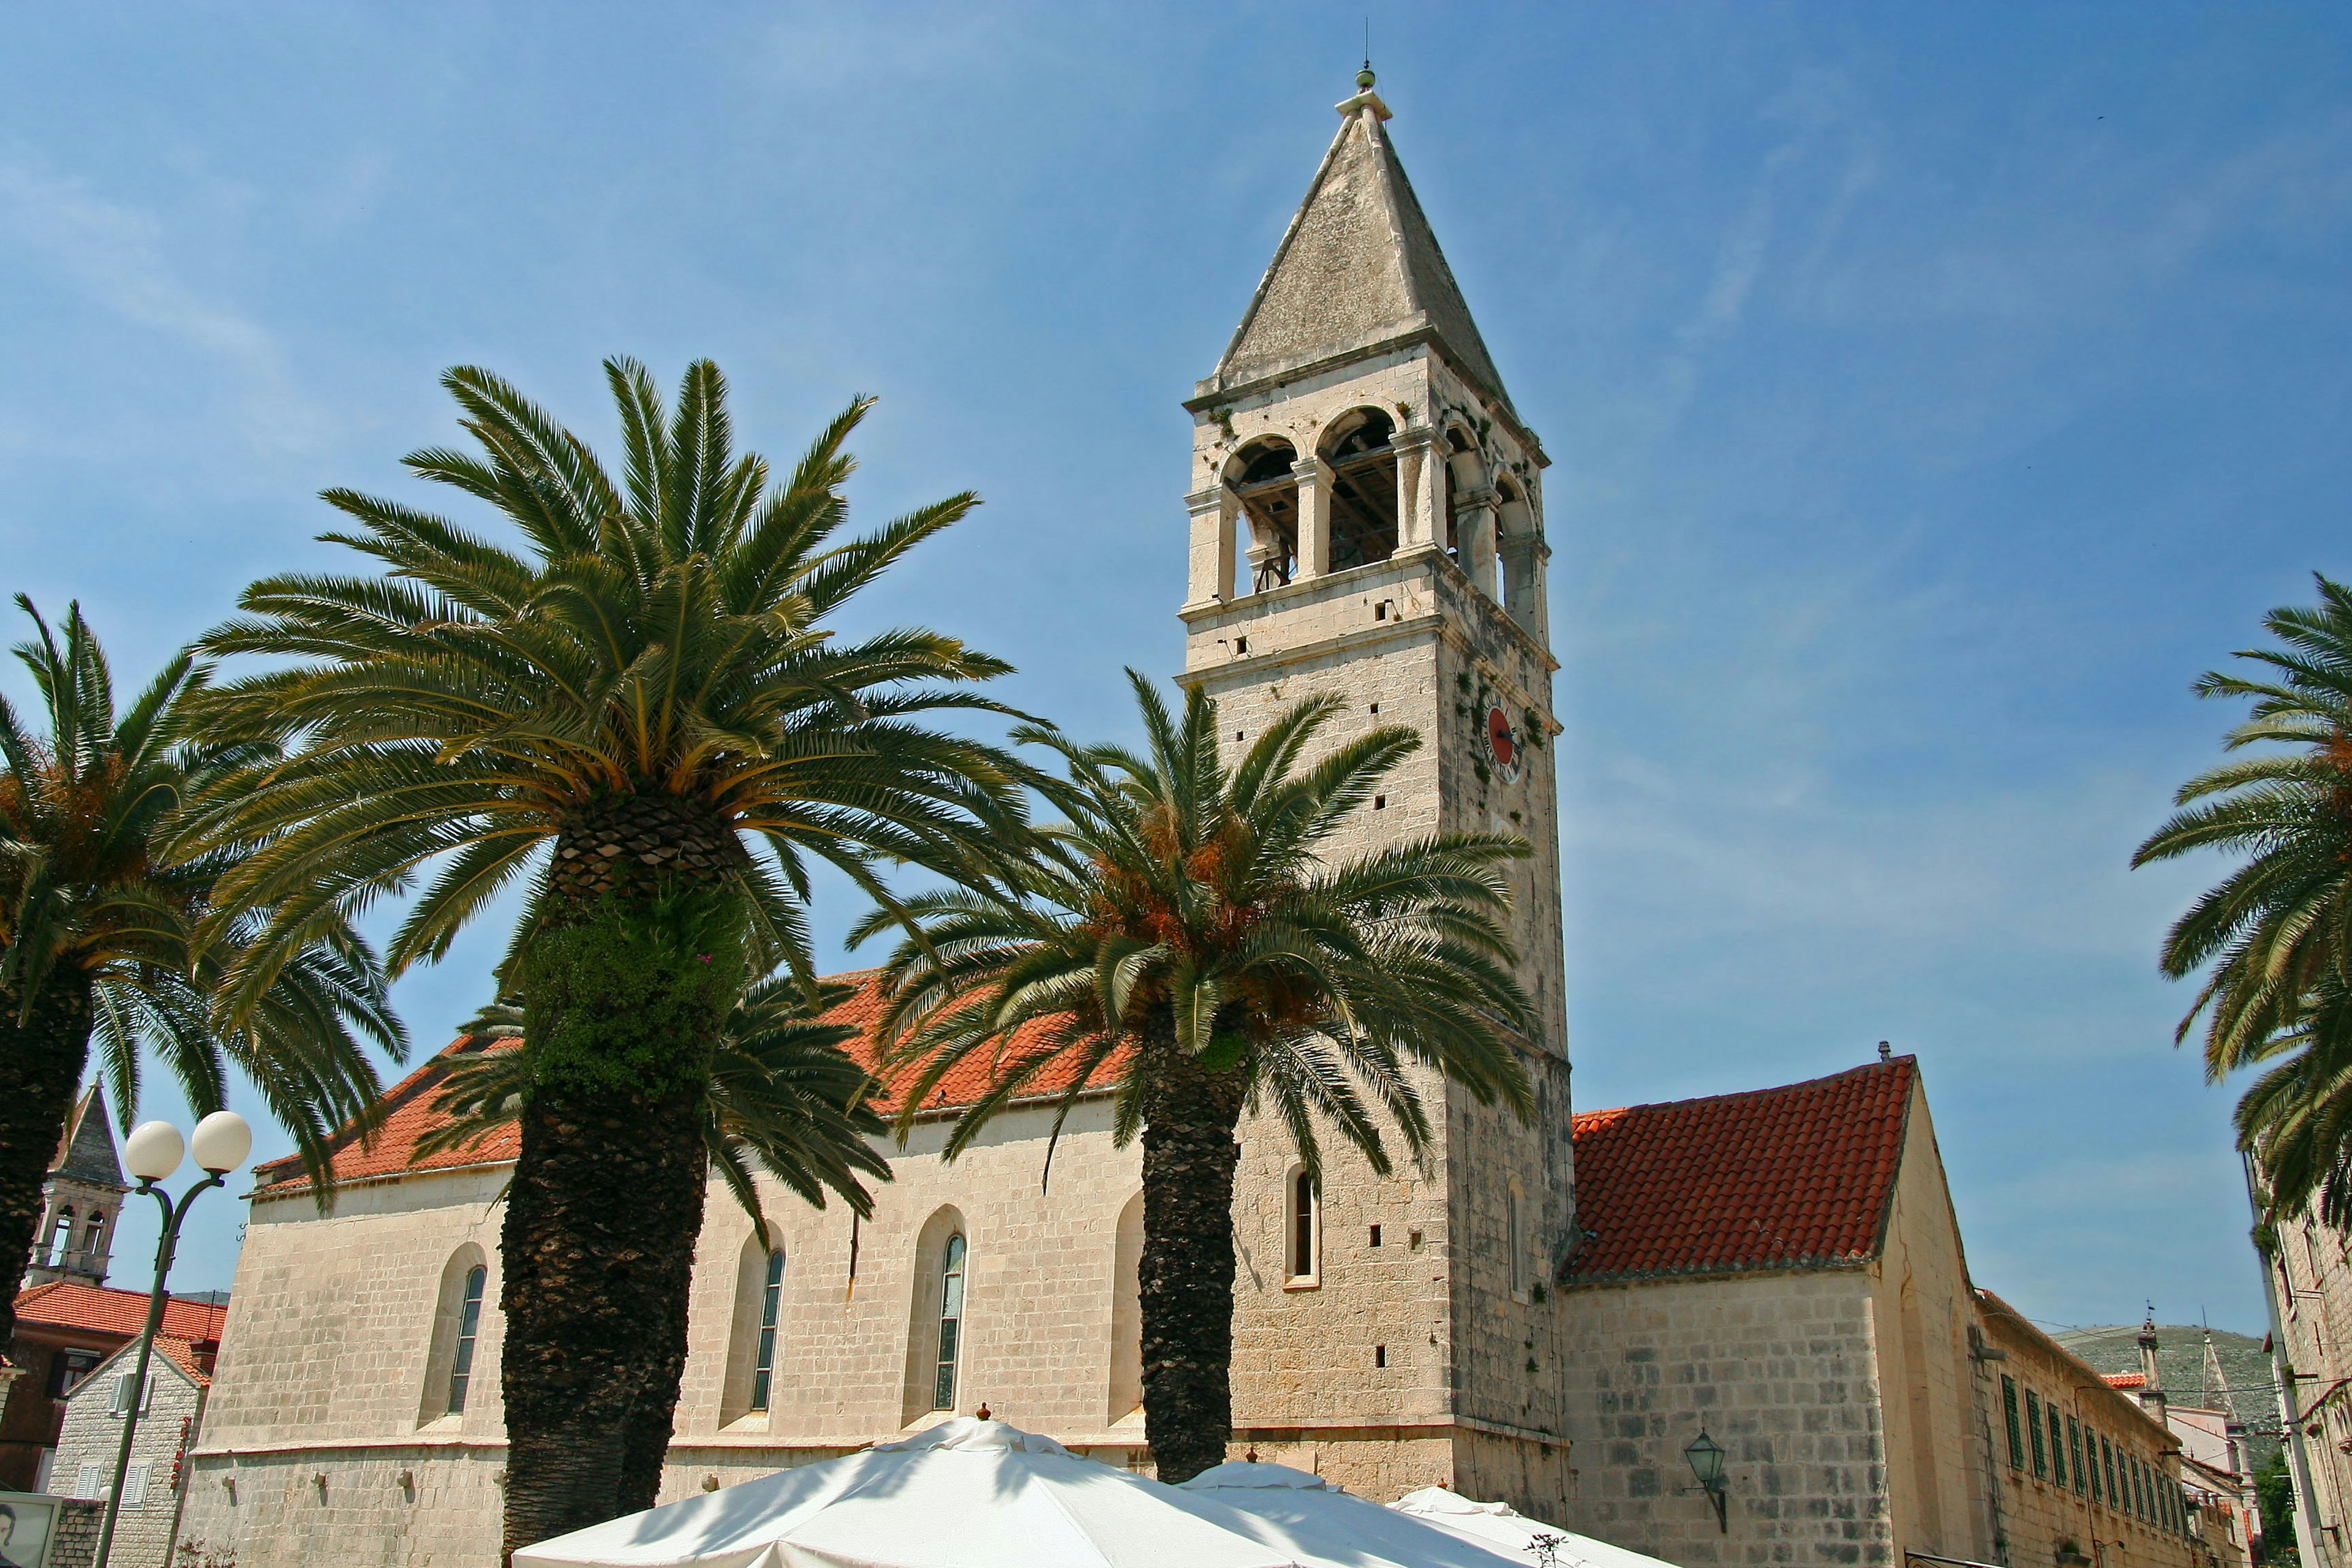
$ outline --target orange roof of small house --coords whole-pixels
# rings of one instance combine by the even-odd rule
[[[19,1321],[100,1333],[136,1336],[142,1329],[151,1299],[147,1293],[58,1279],[29,1288],[17,1294],[15,1310]],[[160,1332],[200,1344],[215,1344],[220,1341],[226,1316],[226,1305],[173,1297],[166,1300]]]
[[[1851,1264],[1877,1255],[1896,1177],[1916,1075],[1914,1058],[1898,1057],[1826,1078],[1763,1090],[1580,1113],[1573,1121],[1577,1218],[1583,1237],[1568,1268],[1572,1283],[1645,1276]]]
[[[509,1121],[469,1146],[443,1150],[411,1163],[417,1142],[448,1121],[432,1106],[454,1063],[464,1057],[513,1047],[509,1041],[463,1035],[384,1093],[383,1120],[371,1137],[347,1126],[330,1139],[331,1165],[336,1183],[390,1178],[415,1173],[509,1163],[520,1154],[520,1128]],[[869,1071],[879,1065],[880,1045],[874,1033],[886,1002],[874,972],[855,972],[827,979],[856,985],[853,994],[824,1015],[831,1022],[856,1026],[860,1032],[845,1047]],[[996,1078],[999,1061],[976,1052],[946,1075],[921,1108],[925,1114],[950,1112],[978,1101]],[[289,1157],[256,1167],[257,1192],[307,1190],[309,1184],[299,1157]],[[1056,1061],[1033,1079],[1021,1096],[1024,1100],[1061,1094],[1069,1088],[1075,1065]],[[887,1072],[874,1103],[884,1115],[895,1114],[901,1104]],[[1044,1032],[1042,1024],[1018,1030],[1004,1057],[1012,1058]],[[1124,1063],[1116,1054],[1096,1075],[1094,1089],[1108,1089]]]
[[[167,1357],[200,1388],[209,1388],[211,1378],[196,1351],[186,1340],[159,1333],[154,1342],[154,1349]]]
[[[2102,1374],[2106,1384],[2116,1390],[2143,1388],[2146,1380],[2144,1373],[2137,1372],[2126,1372]]]

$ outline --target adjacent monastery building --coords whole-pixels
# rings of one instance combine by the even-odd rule
[[[1234,1443],[1383,1501],[1434,1482],[1683,1563],[1895,1564],[1905,1555],[2051,1568],[2204,1568],[2161,1425],[1970,1283],[1916,1062],[1892,1056],[1817,1082],[1677,1104],[1571,1115],[1563,971],[1543,447],[1514,405],[1408,180],[1367,75],[1224,355],[1194,390],[1189,524],[1183,680],[1212,694],[1237,747],[1290,702],[1330,691],[1347,704],[1331,740],[1400,722],[1426,741],[1357,821],[1350,850],[1454,827],[1522,832],[1537,852],[1514,868],[1522,981],[1538,1004],[1538,1035],[1518,1042],[1539,1097],[1528,1122],[1434,1084],[1441,1140],[1428,1166],[1382,1177],[1335,1147],[1318,1191],[1278,1125],[1247,1124],[1238,1187]],[[894,1162],[870,1222],[766,1191],[773,1246],[714,1182],[696,1264],[689,1361],[663,1493],[670,1499],[849,1451],[979,1406],[1116,1466],[1144,1466],[1136,1275],[1141,1228],[1139,1149],[1114,1147],[1107,1099],[1074,1114],[1041,1191],[1050,1110],[1016,1109],[950,1166],[939,1157],[949,1120],[980,1086],[950,1082]],[[386,1565],[478,1562],[498,1539],[501,1479],[499,1200],[516,1152],[511,1137],[410,1163],[451,1058],[498,1044],[462,1038],[397,1087],[379,1136],[337,1149],[338,1201],[322,1215],[296,1165],[262,1169],[185,1500],[182,1540],[253,1568],[314,1562],[362,1540]],[[1685,1452],[1703,1432],[1726,1453],[1721,1485],[1702,1489]]]

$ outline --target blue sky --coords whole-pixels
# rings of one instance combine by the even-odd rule
[[[2341,574],[2352,368],[2352,18],[2330,6],[1406,6],[1377,0],[1372,46],[1400,149],[1520,410],[1545,438],[1563,763],[1571,1045],[1586,1108],[1760,1086],[1861,1063],[1882,1037],[1921,1057],[1976,1277],[2053,1325],[2163,1315],[2261,1331],[2258,1289],[2220,1091],[2168,1040],[2185,994],[2155,973],[2158,937],[2211,867],[2128,873],[2126,859],[2231,718],[2188,687],[2322,568]],[[1211,368],[1328,141],[1357,62],[1365,5],[1010,7],[10,6],[0,90],[0,588],[89,606],[128,679],[221,616],[257,574],[340,565],[316,490],[338,483],[415,497],[397,458],[456,436],[436,374],[453,363],[488,363],[609,445],[599,358],[719,359],[747,443],[788,457],[855,391],[877,393],[853,498],[870,519],[970,486],[988,505],[896,580],[875,617],[937,624],[1018,663],[1004,694],[1087,735],[1125,729],[1119,667],[1176,668],[1190,384]],[[400,990],[421,1050],[481,1000],[495,931]],[[212,1199],[174,1282],[227,1285],[240,1205]],[[120,1279],[143,1279],[152,1221],[125,1226]]]

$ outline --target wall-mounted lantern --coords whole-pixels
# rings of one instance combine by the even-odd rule
[[[1727,1504],[1725,1474],[1726,1451],[1710,1438],[1702,1426],[1701,1434],[1683,1451],[1701,1488],[1708,1497],[1717,1515],[1720,1531],[1727,1535]]]

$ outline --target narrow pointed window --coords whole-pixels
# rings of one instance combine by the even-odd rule
[[[1318,1276],[1319,1231],[1319,1187],[1313,1174],[1302,1168],[1292,1175],[1290,1186],[1288,1252],[1289,1274],[1294,1280],[1312,1279]]]
[[[770,1408],[770,1397],[785,1255],[781,1248],[769,1254],[762,1298],[750,1406],[752,1411],[764,1411]]]
[[[933,1406],[937,1410],[952,1410],[955,1406],[961,1342],[961,1321],[963,1314],[966,1247],[964,1237],[958,1233],[950,1237],[944,1247],[940,1297],[941,1304]]]
[[[486,1266],[476,1265],[466,1276],[451,1366],[447,1410],[450,1415],[461,1414],[465,1409],[487,1276]]]
[[[47,1260],[51,1266],[62,1267],[69,1257],[74,1219],[73,1212],[69,1207],[59,1210],[54,1224],[51,1247]]]

